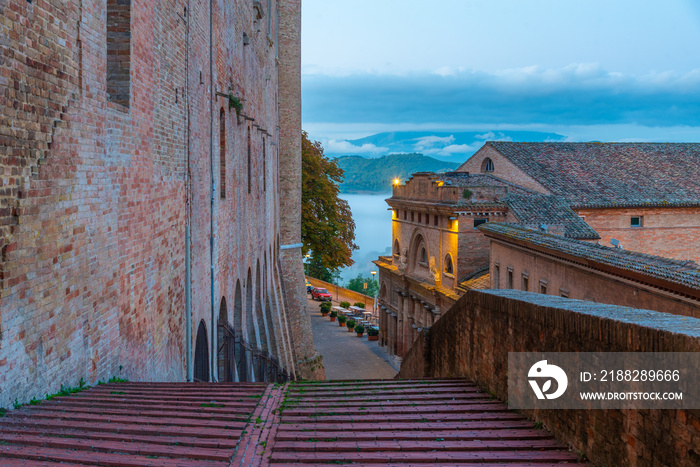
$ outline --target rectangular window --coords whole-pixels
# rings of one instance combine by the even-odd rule
[[[560,296],[564,298],[569,298],[569,295],[570,293],[568,289],[560,288]]]
[[[252,157],[251,150],[252,152],[251,143],[251,127],[249,122],[248,126],[247,139],[247,176],[248,174],[247,181],[247,190],[249,194],[251,193],[252,173]]]
[[[547,282],[545,281],[540,281],[540,290],[539,290],[541,294],[547,294]]]
[[[404,210],[403,213],[404,214],[403,217],[404,220],[407,220],[407,215],[408,211],[406,210]]]
[[[418,223],[422,223],[422,213],[418,213]]]
[[[507,271],[507,288],[509,289],[513,289],[513,269],[509,267]]]
[[[529,289],[529,274],[523,273],[522,276],[522,290],[524,291],[528,291]]]
[[[488,222],[488,219],[474,219],[474,228],[475,230],[478,226]]]
[[[411,222],[414,222],[414,216],[415,218],[414,214],[415,214],[412,210],[411,212]]]
[[[107,23],[106,27],[107,57],[106,79],[107,89],[107,100],[128,107],[130,103],[130,73],[131,51],[131,25],[130,21],[131,7],[131,0],[107,0]]]
[[[436,214],[434,217],[434,226],[438,227],[438,220],[439,218]]]
[[[220,155],[219,153],[220,161],[220,198],[225,200],[226,196],[226,135],[225,112],[223,108],[220,111]]]
[[[631,219],[630,223],[631,227],[642,227],[643,225],[643,217],[641,216],[632,216]]]
[[[500,287],[500,267],[497,263],[496,265],[495,263],[494,268],[493,285],[494,289],[499,289]]]

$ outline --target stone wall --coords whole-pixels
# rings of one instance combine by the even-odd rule
[[[700,351],[700,334],[696,321],[657,312],[600,304],[511,290],[469,291],[426,333],[421,335],[404,359],[398,378],[433,377],[463,377],[472,380],[501,399],[507,400],[508,352],[696,352]],[[540,421],[561,440],[568,443],[598,465],[678,465],[695,465],[700,457],[700,418],[695,410],[528,410],[523,412],[534,420]]]
[[[374,298],[348,289],[342,287],[338,287],[339,293],[346,297],[351,299],[352,303],[358,302],[367,303],[367,307],[371,308]],[[321,287],[325,288],[334,296],[336,289],[336,285],[311,277],[307,276],[307,280],[315,287]]]
[[[281,230],[279,150],[285,142],[278,125],[278,14],[281,2],[214,1],[210,2],[102,0],[8,0],[0,3],[0,33],[4,39],[0,51],[0,407],[58,391],[61,385],[76,386],[81,378],[90,383],[119,375],[133,380],[179,381],[187,379],[185,317],[186,266],[186,225],[191,226],[192,359],[200,322],[206,330],[208,355],[203,361],[213,379],[217,379],[217,323],[220,317],[244,336],[255,349],[279,359],[288,371],[293,371],[292,341],[310,342],[306,328],[290,331],[282,293],[279,236]],[[241,116],[228,106],[227,93],[243,99]],[[109,71],[109,55],[116,50],[121,75]],[[286,13],[298,16],[299,2],[282,0]],[[298,50],[299,31],[290,33],[287,45]],[[110,7],[123,21],[108,27]],[[115,78],[117,99],[112,99],[108,85]]]

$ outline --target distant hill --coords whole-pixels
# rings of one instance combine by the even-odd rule
[[[339,186],[342,193],[386,193],[390,191],[393,180],[398,178],[404,181],[412,174],[418,172],[443,172],[455,170],[460,164],[442,161],[416,153],[396,154],[370,159],[358,156],[345,156],[337,158],[337,163],[345,172],[344,182]]]
[[[441,160],[452,162],[463,162],[477,150],[487,141],[512,141],[529,142],[562,141],[566,138],[558,133],[530,131],[500,130],[492,131],[462,131],[458,132],[430,131],[403,131],[379,133],[367,137],[347,141],[351,146],[355,146],[359,149],[364,145],[372,145],[378,149],[374,154],[370,154],[366,151],[353,153],[351,149],[345,148],[341,153],[331,147],[325,149],[325,154],[336,157],[357,154],[363,154],[369,157],[379,157],[383,154],[412,153],[418,153]]]

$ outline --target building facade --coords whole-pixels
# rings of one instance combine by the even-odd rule
[[[700,183],[700,144],[694,143],[538,143],[488,142],[456,171],[460,172],[488,173],[544,194],[560,197],[600,235],[600,244],[611,245],[611,240],[627,249],[674,259],[700,261]]]
[[[488,142],[455,172],[442,174],[416,173],[403,185],[395,185],[388,203],[392,210],[393,256],[379,258],[375,263],[379,267],[380,344],[400,362],[420,332],[431,325],[469,289],[512,288],[538,290],[529,274],[511,275],[493,262],[493,249],[501,248],[479,226],[494,227],[506,223],[552,235],[577,245],[613,243],[645,254],[672,258],[684,263],[700,257],[700,186],[692,181],[700,178],[700,144],[524,143]],[[576,294],[586,287],[585,298],[606,302],[596,295],[603,289],[584,281]],[[645,308],[635,300],[633,306]],[[553,281],[561,278],[553,273]]]
[[[490,273],[492,289],[513,289],[588,301],[700,318],[700,269],[695,262],[675,260],[571,239],[525,228],[512,224],[491,224],[480,227],[490,242]]]
[[[287,280],[303,273],[300,250],[294,243],[294,218],[300,210],[282,212],[279,195],[300,195],[300,145],[293,140],[296,120],[282,120],[279,115],[298,113],[299,3],[292,0],[195,2],[166,0],[133,1],[51,0],[40,2],[9,0],[0,9],[3,42],[0,64],[0,314],[0,406],[57,391],[60,385],[75,386],[81,378],[90,383],[116,376],[136,380],[261,380],[283,375],[314,376],[306,362],[315,358],[307,317],[298,300],[304,285]],[[285,255],[297,251],[296,262]]]

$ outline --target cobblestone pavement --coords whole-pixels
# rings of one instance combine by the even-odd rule
[[[340,327],[337,322],[330,322],[329,317],[322,317],[320,313],[319,302],[312,300],[310,294],[307,303],[307,309],[310,314],[315,348],[323,357],[323,362],[328,380],[381,379],[392,379],[399,371],[391,365],[389,355],[378,346],[378,341],[368,341],[366,333],[363,338],[358,338],[355,332],[348,332],[346,327]],[[337,305],[339,301],[333,299],[333,305]],[[341,294],[340,300],[345,300]]]

